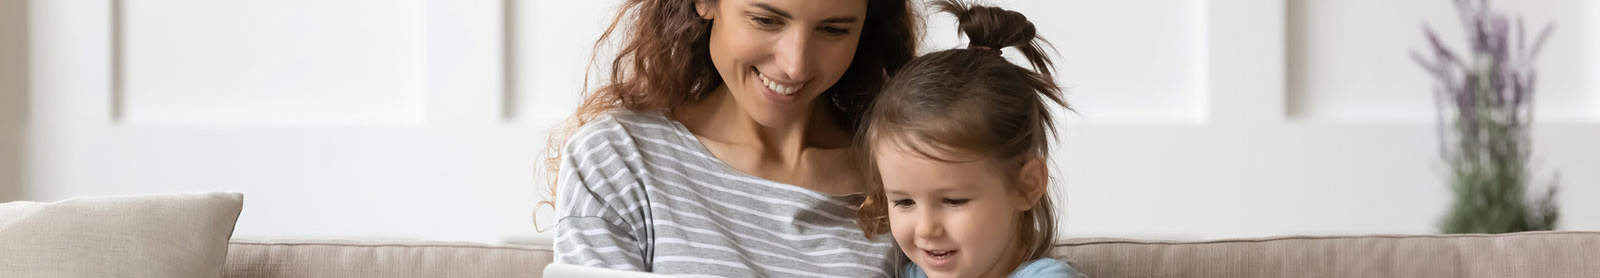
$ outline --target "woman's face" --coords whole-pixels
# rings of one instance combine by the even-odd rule
[[[837,82],[847,70],[854,56],[866,16],[867,0],[697,0],[697,10],[705,18],[712,20],[709,49],[714,65],[737,104],[755,121],[766,127],[780,127],[796,123],[809,115],[821,94]]]

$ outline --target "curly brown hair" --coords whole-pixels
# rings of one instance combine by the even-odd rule
[[[591,66],[600,57],[601,49],[614,38],[620,47],[610,63],[609,80],[591,92],[586,85],[582,102],[577,111],[550,134],[545,152],[549,196],[555,195],[561,156],[559,149],[575,130],[605,112],[616,110],[645,111],[671,111],[705,97],[723,83],[712,61],[708,48],[711,25],[696,12],[696,0],[626,0],[620,6],[610,25],[595,43]],[[919,18],[910,0],[869,0],[857,51],[844,76],[822,94],[829,114],[842,129],[852,131],[856,129],[865,110],[881,86],[914,56],[919,38]],[[545,200],[538,205],[553,205],[553,201]],[[715,4],[717,0],[700,0]]]

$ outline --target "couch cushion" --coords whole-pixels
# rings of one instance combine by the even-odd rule
[[[302,277],[540,277],[542,269],[553,260],[553,253],[548,246],[512,246],[446,242],[400,242],[321,240],[260,240],[236,239],[230,245],[225,277],[235,278]]]
[[[242,206],[242,195],[237,193],[207,193],[75,198],[51,203],[29,202],[13,202],[0,204],[0,263],[0,277],[216,277],[221,274],[230,236]]]
[[[1600,232],[1527,232],[1515,234],[1331,236],[1293,236],[1256,239],[1236,239],[1192,242],[1146,241],[1119,239],[1073,239],[1057,246],[1056,252],[1076,262],[1081,272],[1095,278],[1150,277],[1491,277],[1600,277]]]

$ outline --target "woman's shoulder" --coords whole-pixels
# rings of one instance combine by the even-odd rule
[[[569,135],[561,149],[564,155],[596,155],[609,156],[607,152],[619,155],[631,155],[646,149],[654,150],[667,148],[684,149],[681,145],[687,145],[695,141],[690,139],[693,135],[682,129],[680,124],[671,119],[662,111],[638,111],[616,110],[602,113],[589,120]]]
[[[647,130],[654,130],[658,132],[670,132],[673,126],[672,120],[659,111],[644,111],[614,110],[601,113],[586,121],[572,133],[565,143],[568,148],[584,146],[595,144],[599,141],[605,141],[612,142],[633,137],[638,133],[651,133]]]
[[[652,125],[667,125],[673,123],[673,120],[667,116],[665,111],[657,110],[652,110],[638,111],[623,109],[613,110],[602,113],[597,119],[602,117],[618,125],[625,126]]]
[[[601,130],[623,128],[641,125],[669,125],[674,122],[662,111],[637,111],[622,109],[603,112],[584,122],[578,129],[575,134],[580,133],[591,133]]]
[[[587,177],[583,175],[595,172],[602,172],[608,175],[619,175],[626,172],[634,172],[641,166],[636,158],[647,152],[651,145],[641,145],[641,141],[650,140],[642,137],[652,136],[653,129],[659,130],[662,122],[669,120],[659,112],[615,110],[601,113],[589,119],[571,133],[560,148],[560,162],[562,171],[572,170],[573,179],[563,176],[564,184],[578,184],[582,186],[563,186],[560,190],[585,190],[590,193],[623,192],[621,187],[630,184],[619,180],[608,180],[619,176],[602,176]]]

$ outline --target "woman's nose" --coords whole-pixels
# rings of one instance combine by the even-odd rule
[[[784,77],[790,81],[805,82],[811,78],[810,68],[812,65],[810,49],[811,36],[809,31],[800,30],[786,33],[776,46],[775,53],[777,66],[783,71]]]

